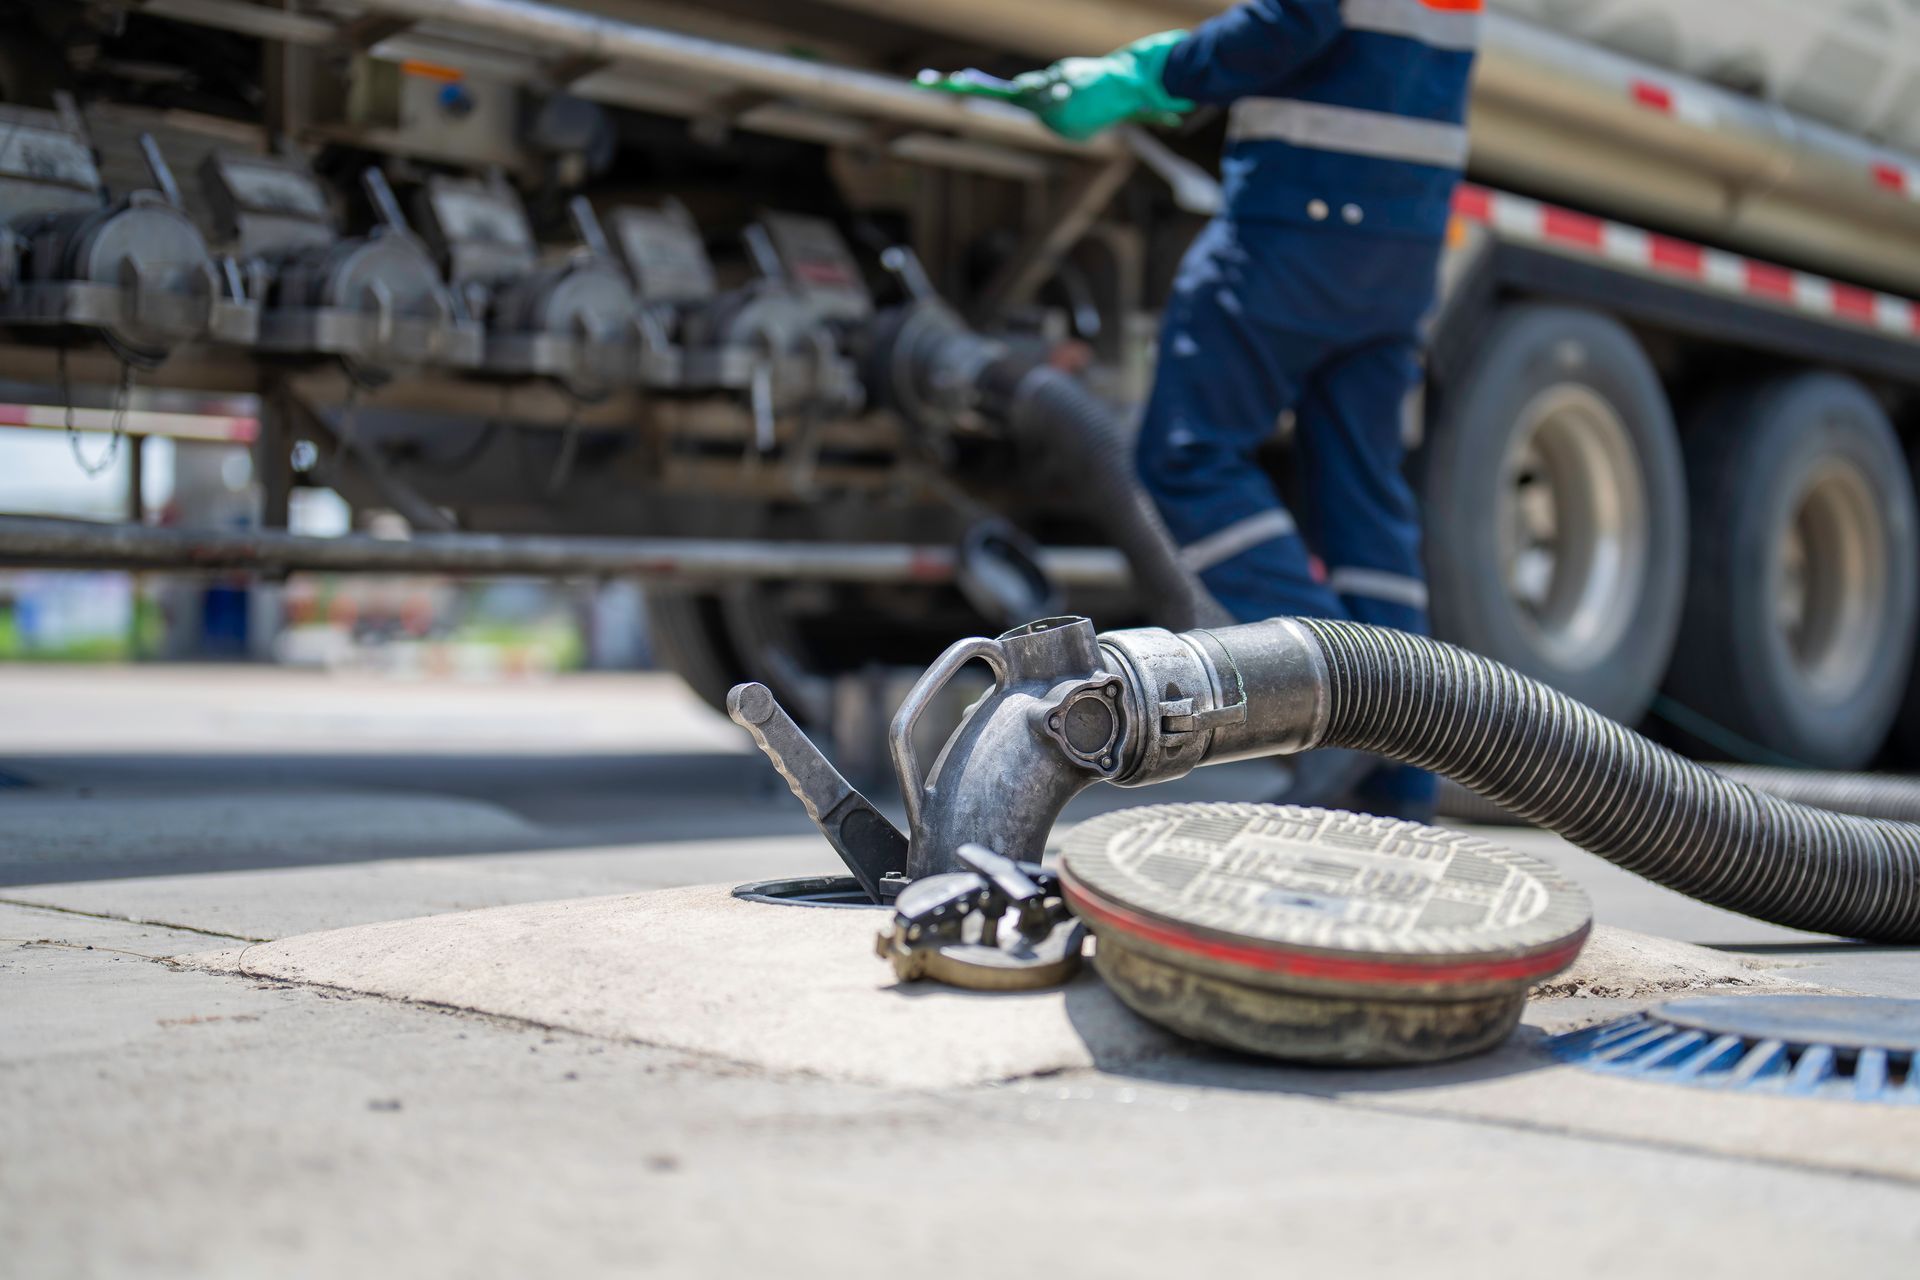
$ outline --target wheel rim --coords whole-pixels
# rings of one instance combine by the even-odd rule
[[[1638,455],[1624,420],[1602,396],[1586,386],[1564,384],[1544,390],[1525,407],[1504,464],[1499,517],[1503,580],[1514,608],[1541,651],[1560,667],[1585,670],[1609,658],[1637,615],[1649,568],[1648,500]]]
[[[1774,573],[1774,621],[1793,666],[1814,696],[1832,704],[1854,695],[1871,667],[1885,620],[1889,567],[1886,549],[1884,516],[1869,479],[1854,465],[1835,458],[1815,469],[1805,481],[1779,538]]]

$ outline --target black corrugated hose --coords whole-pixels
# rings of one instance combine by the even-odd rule
[[[1875,941],[1910,944],[1920,942],[1920,826],[1811,808],[1752,789],[1664,749],[1537,681],[1465,650],[1398,631],[1302,618],[1299,623],[1319,643],[1328,670],[1329,722],[1320,745],[1370,751],[1447,776],[1531,823],[1543,826],[1629,870],[1705,902],[1788,927]]]
[[[1020,452],[1022,467],[1035,465],[1128,562],[1143,606],[1153,623],[1178,631],[1233,621],[1181,561],[1178,547],[1134,470],[1134,435],[1123,416],[1067,373],[1043,363],[1041,354],[974,333],[942,305],[916,304],[882,314],[871,328],[865,365],[873,402],[899,411],[909,423],[926,430],[947,430],[961,413],[974,412],[1003,425]]]
[[[1776,767],[1718,763],[1707,765],[1714,773],[1758,791],[1803,805],[1835,812],[1906,822],[1920,822],[1920,779],[1872,774],[1837,773]],[[1522,818],[1450,780],[1442,780],[1437,809],[1442,817],[1474,824],[1496,826],[1528,825]]]
[[[1135,474],[1132,435],[1120,415],[1068,374],[1050,367],[1023,365],[1006,393],[1005,419],[1015,442],[1044,454],[1049,470],[1072,488],[1076,506],[1126,558],[1153,623],[1176,631],[1227,624],[1233,621],[1180,560],[1179,550],[1159,513]],[[1010,370],[988,372],[987,381],[1006,377]]]

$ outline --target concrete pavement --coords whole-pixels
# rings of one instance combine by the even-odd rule
[[[1012,1063],[985,1085],[854,1072],[608,1022],[566,1031],[415,988],[407,999],[292,981],[284,969],[208,959],[269,940],[312,956],[314,932],[452,913],[828,870],[833,863],[782,786],[727,726],[662,678],[586,677],[518,686],[406,685],[258,670],[0,670],[0,772],[16,782],[0,794],[0,1275],[855,1275],[976,1271],[1157,1276],[1276,1268],[1449,1276],[1548,1268],[1563,1274],[1908,1275],[1920,1249],[1920,1116],[1848,1104],[1729,1098],[1593,1077],[1540,1060],[1526,1035],[1498,1056],[1423,1072],[1305,1073],[1192,1051]],[[1915,955],[1809,940],[1690,903],[1543,837],[1511,840],[1558,862],[1590,889],[1603,922],[1755,955],[1770,979],[1902,995],[1920,989]],[[944,1057],[1003,1054],[1023,1017],[968,996],[965,1021],[938,1019],[912,1034],[953,1037]],[[1256,764],[1197,774],[1177,798],[1257,797],[1264,776]],[[849,1024],[819,1028],[847,1060],[903,1052]],[[573,978],[590,989],[610,934],[582,916]],[[605,977],[614,996],[649,980],[644,931],[621,954],[642,959]],[[487,944],[533,973],[552,936]],[[1144,1033],[1120,1020],[1078,1038],[1089,1049]],[[786,983],[805,995],[812,975],[792,942]],[[1593,1001],[1580,1016],[1604,1016],[1632,996]]]

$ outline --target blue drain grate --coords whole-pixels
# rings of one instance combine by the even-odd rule
[[[1559,1059],[1607,1074],[1707,1088],[1789,1097],[1835,1099],[1920,1106],[1920,1001],[1869,997],[1751,996],[1672,1001],[1636,1016],[1551,1038],[1546,1045]]]

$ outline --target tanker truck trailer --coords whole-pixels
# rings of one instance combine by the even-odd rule
[[[630,574],[645,580],[661,651],[707,697],[752,677],[816,718],[830,715],[832,676],[873,663],[925,660],[947,640],[1044,604],[1140,619],[1106,522],[979,392],[990,359],[1075,371],[1112,404],[1136,403],[1149,381],[1153,319],[1180,253],[1208,210],[1224,119],[1202,112],[1179,131],[1064,142],[1002,104],[936,99],[911,87],[919,68],[977,66],[999,75],[1206,18],[1221,0],[817,0],[813,3],[495,0],[6,0],[0,83],[0,380],[18,405],[78,405],[83,425],[108,427],[130,403],[157,434],[175,420],[241,422],[265,496],[262,529],[221,542],[138,525],[74,531],[0,520],[5,562]],[[1920,529],[1911,456],[1920,410],[1920,4],[1897,0],[1820,7],[1779,0],[1487,0],[1472,108],[1468,178],[1458,197],[1416,437],[1437,630],[1630,721],[1654,715],[1677,739],[1713,756],[1850,768],[1920,747],[1920,705],[1908,691],[1920,614]],[[323,547],[283,532],[289,493],[309,484],[407,519],[409,543]],[[918,366],[935,315],[945,352],[982,351],[979,365]],[[1275,424],[1275,475],[1285,477],[1286,422]]]

